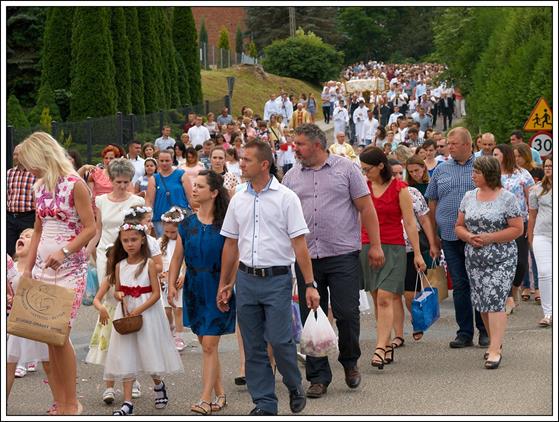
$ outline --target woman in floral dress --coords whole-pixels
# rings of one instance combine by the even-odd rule
[[[501,359],[501,351],[507,320],[505,305],[515,274],[517,258],[517,247],[514,240],[524,231],[521,211],[515,196],[502,187],[501,180],[500,165],[497,159],[493,157],[481,156],[474,161],[472,177],[477,189],[466,192],[460,205],[455,230],[459,239],[465,242],[465,264],[470,282],[472,305],[480,312],[490,339],[489,349],[484,356],[486,369],[494,369],[499,366]]]
[[[31,242],[29,264],[24,274],[48,283],[52,283],[75,290],[75,295],[69,325],[74,322],[85,289],[87,266],[85,247],[95,234],[95,225],[90,192],[82,178],[76,173],[63,148],[49,134],[42,132],[34,132],[21,145],[19,159],[23,166],[39,179],[35,186],[36,216],[33,236]],[[49,379],[57,409],[56,414],[61,415],[81,414],[82,407],[77,399],[76,388],[76,376],[77,368],[75,352],[69,337],[67,342],[62,346],[49,346],[49,359],[51,363],[52,375]]]

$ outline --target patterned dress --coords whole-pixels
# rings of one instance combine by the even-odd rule
[[[82,179],[78,176],[71,175],[59,178],[54,193],[47,192],[44,185],[37,187],[35,192],[36,204],[36,214],[42,221],[42,231],[34,267],[32,271],[32,277],[48,283],[56,284],[66,288],[74,289],[75,293],[71,315],[70,326],[75,320],[78,308],[80,307],[86,284],[87,262],[85,247],[67,257],[57,271],[50,268],[44,268],[47,257],[58,251],[79,235],[83,228],[74,203],[74,184]]]
[[[235,298],[233,294],[229,303],[231,309],[227,312],[221,312],[217,307],[216,300],[221,268],[221,257],[225,239],[213,225],[206,225],[200,222],[197,215],[193,214],[186,218],[180,228],[180,233],[183,240],[185,259],[187,269],[183,291],[183,323],[185,327],[190,327],[195,334],[202,336],[206,335],[217,336],[233,333],[235,329]]]
[[[506,243],[492,243],[477,249],[467,243],[465,247],[465,264],[470,282],[472,305],[480,312],[504,312],[506,300],[514,278],[517,260],[517,247],[514,240]],[[465,215],[465,225],[468,231],[475,234],[498,232],[508,227],[508,219],[522,216],[517,200],[514,195],[503,188],[493,201],[479,201],[477,197],[478,189],[466,192],[458,210]]]

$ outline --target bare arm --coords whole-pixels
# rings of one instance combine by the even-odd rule
[[[370,195],[367,195],[353,200],[354,203],[360,214],[362,222],[366,229],[370,239],[369,262],[374,268],[381,268],[384,264],[384,254],[381,247],[379,226],[377,214],[372,202]]]
[[[535,224],[538,213],[538,209],[529,209],[529,215],[527,231],[527,236],[530,247],[532,247],[533,241],[534,232]]]
[[[234,283],[235,282],[234,271],[239,261],[238,239],[226,238],[222,253],[222,264],[217,296],[217,306],[220,311],[225,312],[229,310],[228,300],[231,296]]]
[[[432,227],[435,234],[435,240],[436,244],[439,249],[441,248],[440,243],[440,239],[437,234],[436,212],[437,205],[438,201],[430,199],[428,201],[429,211],[430,209],[429,215],[429,219],[430,217]]]
[[[403,218],[405,229],[414,252],[414,261],[417,271],[425,271],[426,265],[422,257],[419,244],[419,237],[413,211],[413,206],[411,196],[407,188],[402,188],[399,193],[399,203]]]
[[[435,259],[440,257],[441,253],[440,248],[436,239],[436,235],[432,226],[430,217],[427,214],[422,216],[418,216],[418,219],[429,242],[430,248],[430,254],[431,258]]]
[[[291,240],[293,249],[299,266],[304,278],[305,284],[311,283],[314,279],[312,265],[306,242],[304,235],[300,235]],[[320,296],[316,288],[306,288],[306,303],[308,308],[313,309],[317,309],[320,303]]]
[[[100,209],[96,207],[95,212],[96,234],[89,242],[86,248],[86,255],[89,256],[92,254],[96,259],[96,247],[101,238],[102,232],[102,222]]]
[[[38,245],[40,241],[42,233],[42,222],[40,218],[36,215],[34,226],[34,229],[30,243],[29,255],[27,263],[27,267],[24,273],[27,277],[31,278],[32,270],[35,264],[36,260]]]
[[[110,285],[108,281],[108,277],[105,277],[101,284],[97,293],[93,301],[94,307],[98,310],[99,314],[99,320],[103,326],[109,321],[110,316],[106,308],[101,302],[104,297],[109,290],[110,289]]]
[[[154,207],[155,195],[155,188],[156,190],[155,181],[155,177],[150,177],[148,181],[148,185],[147,190],[145,196],[145,205],[150,207],[152,208]]]
[[[180,235],[178,235],[175,248],[172,256],[168,272],[168,302],[172,308],[176,306],[174,302],[175,297],[177,293],[177,281],[182,263],[184,259],[184,251],[182,241]]]
[[[182,177],[181,179],[183,187],[188,203],[191,204],[192,200],[192,183],[189,176],[185,172]]]

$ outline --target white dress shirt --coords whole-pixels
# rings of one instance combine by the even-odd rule
[[[210,134],[207,128],[201,125],[202,126],[192,126],[188,131],[188,135],[192,145],[194,148],[198,145],[203,145],[203,142],[210,139]]]
[[[145,160],[139,156],[136,157],[136,159],[133,159],[128,156],[127,157],[135,168],[135,173],[131,182],[134,185],[138,179],[139,179],[145,175],[145,169],[144,164]]]
[[[295,256],[292,248],[291,239],[309,233],[299,198],[295,193],[272,177],[267,186],[261,192],[256,193],[249,182],[246,189],[235,194],[229,204],[220,234],[226,238],[238,239],[240,261],[249,267],[258,268],[265,268],[273,266],[289,266],[295,262]]]
[[[263,120],[268,121],[270,120],[271,115],[275,114],[279,114],[279,108],[277,102],[276,104],[276,100],[271,100],[270,98],[265,104],[263,118]]]
[[[363,126],[363,130],[362,139],[365,140],[370,140],[374,139],[376,131],[379,125],[379,123],[377,119],[373,117],[370,121],[368,118],[364,121]]]

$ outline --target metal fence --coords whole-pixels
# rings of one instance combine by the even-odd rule
[[[171,136],[179,140],[182,133],[182,128],[190,111],[203,116],[211,112],[217,115],[221,112],[224,106],[230,107],[230,99],[228,95],[221,99],[213,101],[206,101],[202,104],[169,110],[162,110],[158,112],[143,115],[125,114],[118,112],[114,115],[96,118],[88,118],[84,121],[74,122],[52,122],[51,134],[56,139],[66,148],[76,150],[87,163],[95,163],[101,161],[100,153],[105,146],[112,143],[123,146],[133,139],[143,142],[153,142],[160,136],[164,125],[171,126]],[[30,128],[16,128],[7,126],[7,168],[12,167],[12,156],[13,148],[35,131],[45,131],[40,125]]]
[[[258,64],[260,59],[244,54],[246,53],[237,53],[229,49],[217,48],[216,46],[205,43],[201,43],[199,50],[200,54],[200,61],[202,69],[211,69],[226,68],[240,64]]]

